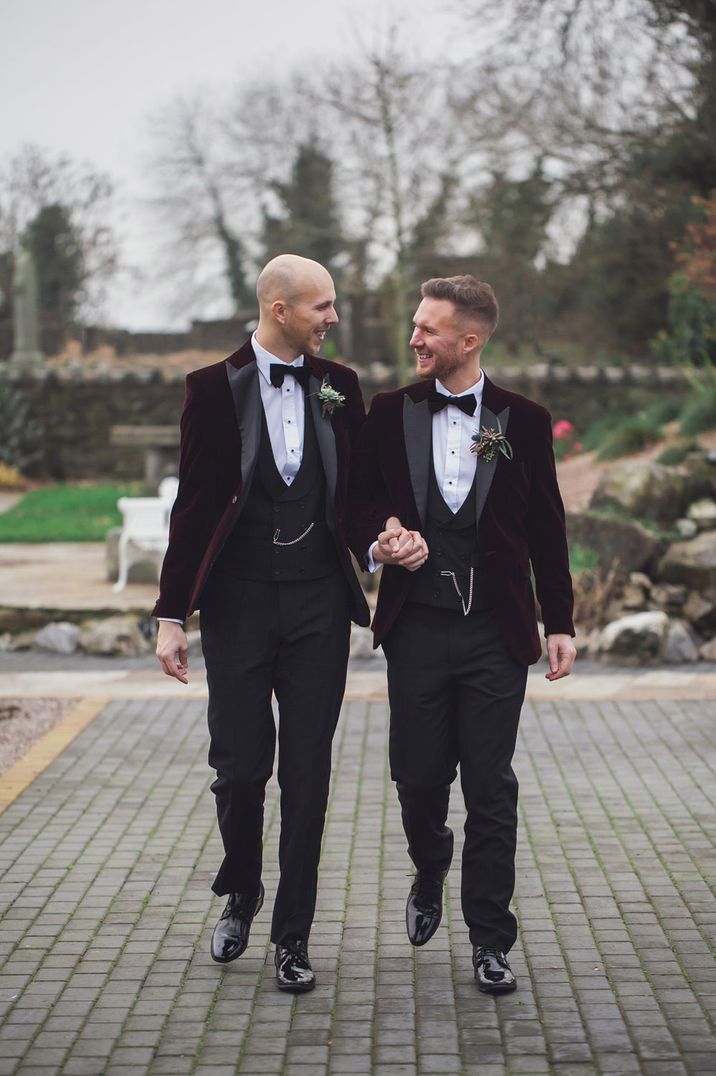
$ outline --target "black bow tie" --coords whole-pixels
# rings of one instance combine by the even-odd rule
[[[448,405],[452,405],[457,407],[466,414],[470,416],[474,414],[477,404],[476,396],[472,394],[461,396],[450,396],[440,393],[433,389],[428,396],[428,404],[431,414],[435,414]]]
[[[287,374],[294,376],[304,390],[308,389],[311,372],[310,367],[306,366],[294,366],[282,363],[272,363],[270,366],[270,380],[272,385],[276,387],[281,387]]]

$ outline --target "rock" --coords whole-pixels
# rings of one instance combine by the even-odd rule
[[[699,650],[687,623],[682,620],[674,619],[669,622],[661,654],[662,660],[668,663],[679,663],[694,662],[699,659]]]
[[[716,529],[716,501],[709,498],[704,498],[691,504],[687,512],[688,519],[694,523],[699,531],[706,531]]]
[[[665,581],[685,584],[688,588],[703,592],[704,590],[716,589],[716,531],[706,531],[685,542],[676,542],[669,546],[658,567],[658,577]]]
[[[7,632],[0,635],[0,653],[12,651],[13,648],[12,643],[12,636]]]
[[[652,587],[650,598],[651,603],[655,608],[660,609],[670,614],[678,614],[682,609],[687,597],[688,592],[687,587],[682,584],[661,583]]]
[[[609,623],[602,630],[599,641],[600,652],[614,657],[629,659],[639,663],[656,660],[661,654],[662,646],[667,634],[669,619],[665,612],[657,611],[649,611],[634,614]]]
[[[683,468],[663,466],[647,460],[631,460],[610,469],[603,474],[591,498],[590,508],[611,507],[619,510],[632,519],[642,518],[654,520],[662,525],[669,525],[682,515],[685,508],[692,498],[688,494],[688,476]]]
[[[578,656],[595,656],[599,653],[601,632],[598,627],[587,633],[578,631],[574,641],[577,651]]]
[[[624,610],[629,611],[638,611],[645,608],[647,601],[647,596],[643,587],[628,583],[623,589],[621,597],[621,605]]]
[[[642,572],[635,572],[630,572],[629,579],[629,585],[638,586],[642,588],[647,596],[649,595],[652,586],[652,582],[648,575]]]
[[[14,652],[28,650],[32,649],[34,645],[36,632],[33,630],[25,630],[12,635],[11,643],[9,649]]]
[[[567,513],[567,530],[569,541],[594,551],[597,555],[601,566],[608,569],[616,562],[625,572],[643,569],[664,552],[667,545],[637,522],[606,516],[590,511]]]
[[[34,643],[38,649],[69,655],[77,650],[80,631],[77,625],[67,622],[50,622],[35,634]]]
[[[161,559],[158,554],[147,553],[146,558],[132,563],[128,572],[128,583],[157,583]],[[121,527],[111,528],[107,533],[105,545],[105,576],[107,581],[112,582],[118,580],[118,544]]]
[[[709,637],[716,629],[716,600],[710,599],[695,591],[692,591],[683,607],[682,613],[685,619],[689,621],[700,634]]]
[[[700,649],[699,654],[701,660],[709,662],[716,662],[716,638],[715,638],[704,644]]]
[[[685,518],[676,519],[675,526],[676,529],[682,537],[688,539],[694,537],[698,532],[697,524],[691,519]]]
[[[686,503],[689,504],[701,498],[716,499],[716,471],[701,451],[690,455],[680,466],[685,475],[685,482],[688,493],[688,499]]]
[[[138,621],[133,616],[115,616],[104,619],[85,623],[79,637],[79,647],[86,653],[110,655],[136,656],[150,652],[153,648],[153,643],[147,639],[140,629]]]

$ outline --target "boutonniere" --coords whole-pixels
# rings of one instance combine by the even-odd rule
[[[323,417],[328,417],[338,408],[345,406],[345,396],[339,392],[330,385],[329,376],[325,375],[321,387],[317,394],[318,399],[322,405],[322,413]]]
[[[499,419],[497,419],[497,429],[493,429],[483,426],[480,432],[472,435],[471,451],[481,457],[485,462],[490,463],[498,452],[502,453],[509,461],[514,457],[511,445],[502,431]]]

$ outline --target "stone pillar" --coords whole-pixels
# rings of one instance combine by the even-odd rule
[[[14,348],[9,361],[10,370],[22,371],[36,369],[44,364],[44,356],[39,347],[39,315],[37,275],[32,253],[22,248],[16,256],[15,260],[12,289],[13,299]]]

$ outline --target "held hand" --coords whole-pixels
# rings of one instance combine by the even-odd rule
[[[567,676],[571,673],[576,657],[576,650],[572,637],[566,634],[552,634],[547,637],[547,653],[550,670],[545,677],[548,681],[554,681]]]
[[[397,517],[390,517],[386,522],[385,529],[378,537],[378,544],[373,552],[374,559],[379,563],[405,567],[408,571],[415,571],[425,563],[428,555],[428,546],[419,532],[406,530]]]
[[[180,624],[168,621],[159,621],[156,654],[161,667],[165,674],[175,678],[184,684],[188,684],[188,642],[186,634]]]

